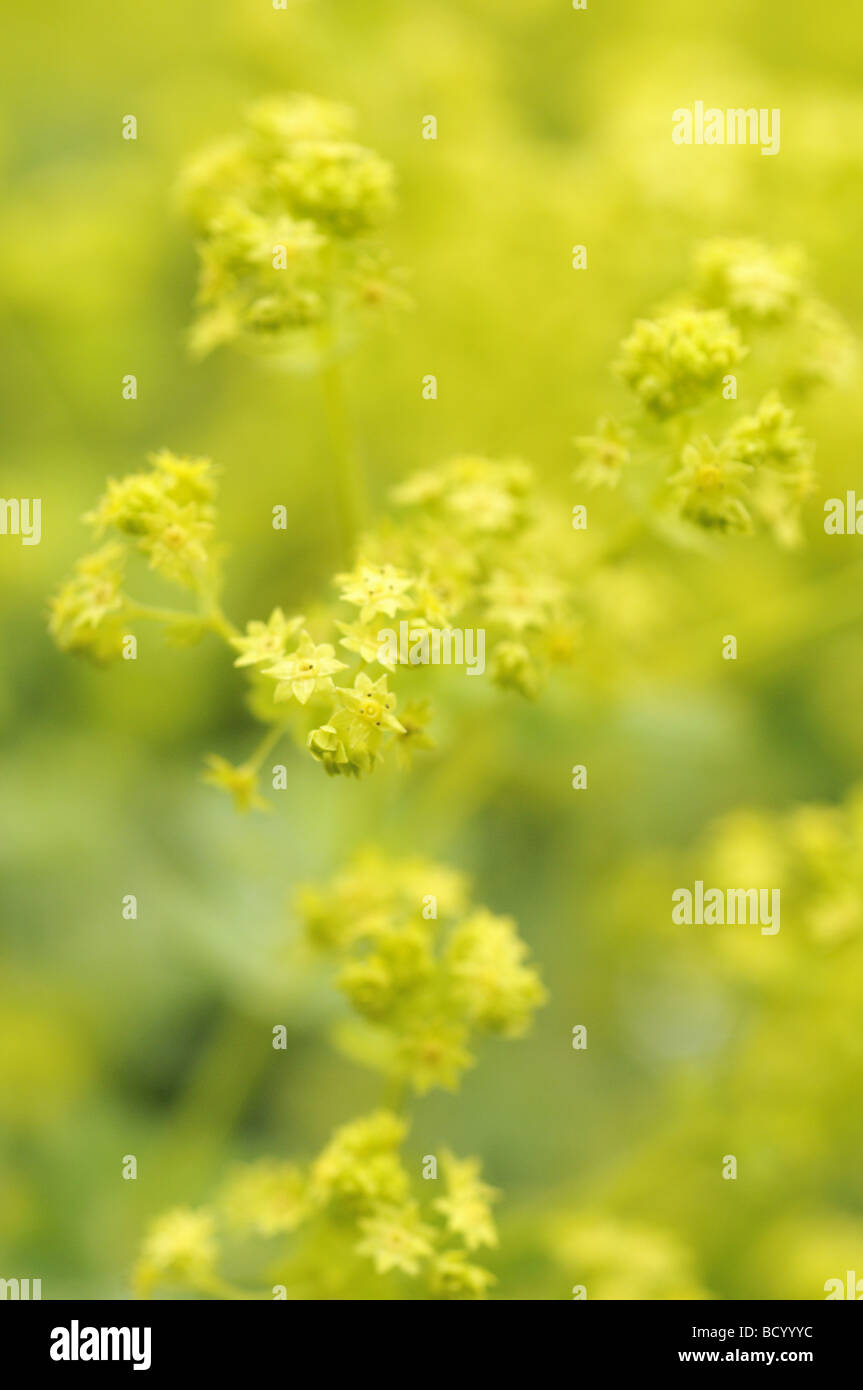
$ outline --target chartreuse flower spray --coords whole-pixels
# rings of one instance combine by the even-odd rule
[[[357,1059],[380,1072],[385,1092],[383,1108],[340,1126],[317,1156],[301,1159],[279,1155],[240,1166],[230,1173],[205,1209],[175,1209],[158,1218],[147,1232],[135,1271],[135,1286],[141,1297],[168,1290],[230,1298],[484,1298],[495,1281],[481,1254],[498,1244],[493,1208],[500,1194],[483,1179],[478,1159],[457,1157],[447,1149],[425,1155],[410,1146],[406,1101],[440,1087],[454,1092],[465,1069],[473,1065],[472,1043],[485,1034],[516,1039],[526,1031],[546,994],[514,922],[472,904],[462,875],[423,860],[389,860],[370,850],[326,886],[304,889],[297,904],[309,947],[331,966],[335,983],[352,1008],[356,1023],[341,1042]],[[253,1274],[253,1282],[237,1282],[231,1263]]]

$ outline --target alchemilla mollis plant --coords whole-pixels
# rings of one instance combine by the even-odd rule
[[[166,1287],[223,1298],[347,1298],[366,1293],[369,1265],[382,1277],[380,1298],[483,1299],[495,1281],[478,1252],[498,1244],[492,1206],[500,1194],[483,1180],[478,1159],[410,1151],[407,1098],[437,1089],[456,1090],[464,1070],[473,1063],[471,1041],[484,1035],[515,1039],[524,1034],[546,994],[514,921],[471,903],[466,878],[448,868],[417,859],[391,860],[368,850],[326,886],[304,888],[297,903],[309,947],[332,967],[335,982],[357,1015],[352,1054],[382,1074],[384,1108],[340,1126],[318,1156],[302,1163],[279,1156],[236,1167],[207,1208],[177,1208],[156,1219],[145,1238],[134,1279],[142,1297]],[[255,1281],[247,1287],[224,1273],[232,1260]]]
[[[157,623],[178,647],[216,636],[245,684],[249,713],[264,728],[258,744],[239,765],[210,753],[204,775],[243,811],[268,806],[260,785],[267,760],[288,737],[330,777],[363,778],[392,753],[405,765],[432,745],[433,703],[456,673],[429,673],[424,653],[435,633],[482,632],[491,684],[531,700],[538,698],[556,667],[578,678],[602,652],[602,616],[633,591],[621,566],[644,536],[710,550],[727,538],[765,532],[784,546],[800,542],[802,508],[814,489],[814,448],[796,414],[814,387],[844,380],[853,350],[842,321],[815,295],[799,251],[717,239],[699,249],[690,283],[624,337],[613,369],[636,406],[577,439],[579,484],[612,489],[631,516],[623,531],[579,557],[555,500],[543,497],[525,461],[464,453],[406,478],[393,490],[388,512],[371,525],[344,409],[340,364],[372,313],[406,302],[401,280],[380,237],[395,204],[393,169],[378,154],[355,142],[348,110],[305,96],[255,106],[241,134],[204,153],[185,171],[180,196],[194,228],[199,259],[198,298],[189,344],[196,357],[230,345],[284,370],[316,373],[323,383],[335,464],[332,483],[341,530],[331,589],[300,610],[289,600],[238,625],[224,610],[224,548],[218,536],[218,471],[212,460],[156,451],[141,469],[111,480],[86,518],[95,543],[51,601],[49,628],[60,649],[104,663],[123,658],[139,623]],[[456,1090],[482,1036],[520,1037],[546,995],[514,922],[471,903],[464,878],[442,866],[368,852],[326,886],[305,889],[297,902],[308,948],[326,964],[353,1017],[339,1045],[382,1077],[381,1108],[341,1125],[318,1154],[262,1158],[229,1173],[207,1207],[172,1209],[152,1223],[135,1270],[135,1288],[144,1298],[164,1289],[221,1298],[328,1298],[366,1292],[369,1267],[378,1274],[380,1297],[483,1298],[495,1282],[479,1253],[497,1243],[492,1207],[500,1194],[483,1179],[478,1159],[412,1151],[407,1103],[437,1088]],[[186,595],[180,607],[138,598],[138,583]],[[394,628],[405,631],[416,662],[381,639]]]

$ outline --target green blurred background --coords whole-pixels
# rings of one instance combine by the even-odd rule
[[[148,629],[137,662],[100,672],[55,653],[44,630],[45,599],[87,543],[80,520],[110,475],[136,470],[155,447],[212,456],[224,470],[221,531],[231,548],[225,604],[236,621],[302,605],[327,586],[334,566],[324,418],[316,379],[284,378],[228,351],[195,365],[183,344],[195,288],[195,249],[173,198],[178,171],[195,150],[235,128],[257,97],[302,90],[354,106],[361,140],[394,162],[401,196],[387,239],[410,278],[415,308],[365,342],[348,364],[351,410],[377,504],[397,479],[459,451],[527,457],[566,531],[574,500],[572,439],[622,398],[608,366],[632,319],[678,288],[696,243],[721,234],[804,246],[821,294],[859,327],[863,297],[858,268],[863,121],[857,6],[788,6],[779,0],[616,0],[574,13],[567,0],[289,0],[188,0],[184,5],[80,2],[11,14],[2,65],[3,269],[3,495],[43,497],[42,545],[2,538],[2,1034],[0,1038],[0,1275],[43,1278],[43,1297],[128,1297],[130,1266],[147,1219],[172,1203],[204,1201],[232,1158],[314,1153],[336,1125],[378,1103],[379,1082],[331,1049],[325,1033],[340,1007],[326,984],[299,981],[283,963],[296,886],[334,872],[369,839],[393,854],[421,853],[468,871],[478,900],[517,917],[552,995],[527,1040],[485,1047],[457,1096],[435,1095],[417,1105],[410,1145],[421,1155],[444,1143],[482,1156],[489,1179],[503,1190],[498,1297],[564,1298],[586,1277],[594,1296],[823,1297],[824,1280],[863,1266],[863,1172],[859,1163],[863,928],[825,946],[787,906],[772,968],[669,926],[669,890],[702,875],[695,847],[709,823],[739,806],[780,813],[797,802],[840,802],[857,779],[863,752],[860,541],[823,535],[821,502],[858,482],[863,412],[854,391],[826,393],[805,409],[822,487],[805,514],[806,548],[782,553],[768,538],[730,543],[718,560],[654,548],[643,561],[679,604],[659,652],[594,661],[529,706],[484,691],[488,709],[442,711],[439,748],[406,777],[392,761],[365,783],[345,785],[296,755],[276,815],[241,818],[198,778],[206,751],[244,757],[251,732],[236,676],[215,641],[178,653]],[[695,101],[782,109],[782,154],[767,160],[755,149],[677,150],[669,140],[671,110]],[[722,633],[737,633],[742,657],[734,666],[716,658]],[[570,791],[572,763],[589,765],[589,792]],[[270,1049],[274,1021],[292,1030],[287,1054]],[[589,246],[589,272],[571,271],[572,243]],[[271,507],[289,505],[290,530],[271,530]],[[138,923],[121,920],[123,894],[138,894]],[[736,1184],[719,1178],[724,1153],[741,1162]],[[138,1156],[138,1182],[120,1180],[125,1153]],[[589,1027],[587,1053],[570,1048],[575,1023]],[[433,371],[440,399],[423,402],[419,382]],[[121,399],[124,374],[138,375],[139,400]],[[138,141],[120,139],[124,114],[137,115]],[[440,122],[436,143],[419,138],[426,113]]]

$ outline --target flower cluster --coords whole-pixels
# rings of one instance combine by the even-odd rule
[[[373,851],[361,856],[327,887],[303,890],[298,905],[310,942],[338,964],[337,984],[352,1006],[377,1035],[380,1066],[396,1081],[422,1094],[435,1087],[455,1089],[464,1070],[474,1062],[469,1047],[473,1033],[515,1038],[526,1032],[536,1008],[544,1002],[545,992],[536,971],[525,962],[529,952],[512,919],[469,905],[465,881],[450,870],[419,860],[392,865]]]
[[[428,657],[402,663],[382,635],[406,621],[412,638],[420,643],[450,632],[455,623],[490,635],[490,676],[499,686],[535,697],[550,666],[571,661],[577,633],[566,583],[532,511],[532,471],[523,463],[464,456],[412,477],[396,489],[394,499],[401,515],[362,538],[353,569],[334,575],[337,597],[310,620],[277,607],[266,620],[252,619],[240,632],[219,608],[220,553],[215,541],[216,473],[209,460],[180,458],[164,451],[151,457],[151,471],[110,480],[105,494],[86,519],[100,534],[110,527],[121,537],[84,559],[51,603],[50,629],[60,648],[106,660],[120,656],[123,636],[137,619],[162,620],[174,642],[193,642],[210,630],[225,639],[250,683],[249,704],[255,716],[279,737],[290,731],[329,775],[356,777],[374,770],[390,744],[407,765],[415,752],[433,746],[427,729],[433,713],[419,670]],[[198,611],[170,611],[133,600],[123,589],[125,561],[137,551],[160,576],[197,594]],[[208,760],[206,781],[229,792],[240,811],[265,805],[258,791],[259,756],[237,766],[214,754]],[[414,695],[401,707],[389,683],[398,675],[415,683]]]
[[[580,459],[574,478],[589,488],[627,486],[629,497],[665,519],[664,533],[685,539],[694,533],[749,534],[762,527],[784,546],[799,542],[801,504],[814,492],[813,449],[783,396],[796,396],[818,381],[840,381],[852,350],[850,335],[808,287],[802,255],[791,247],[772,251],[755,242],[718,240],[707,243],[696,255],[693,286],[686,298],[652,320],[639,320],[622,345],[616,367],[619,376],[633,391],[648,414],[640,429],[628,428],[605,416],[592,434],[574,440]],[[749,376],[750,354],[771,333],[770,358],[782,384],[764,391],[759,405],[716,429],[723,413],[734,411],[738,393],[737,367],[746,359]],[[801,354],[796,337],[817,319],[825,326],[821,338],[810,332],[811,351]],[[744,333],[755,342],[753,350],[743,339]]]
[[[799,540],[799,504],[814,490],[813,447],[775,392],[769,394],[752,415],[743,416],[717,446],[706,435],[682,448],[679,471],[669,479],[680,516],[708,530],[750,532],[754,529],[753,518],[758,516],[780,541],[791,545]]]
[[[101,665],[120,656],[126,627],[122,619],[125,602],[122,592],[125,574],[125,548],[121,543],[112,542],[83,557],[76,565],[73,576],[67,579],[50,602],[49,617],[49,631],[60,650],[89,657]]]
[[[720,387],[724,376],[742,361],[746,352],[740,333],[723,310],[700,310],[683,307],[654,320],[639,320],[623,343],[616,369],[622,379],[636,394],[647,409],[661,420],[699,404],[708,393]]]
[[[399,530],[387,529],[373,547],[395,546],[400,563],[416,574],[420,624],[448,626],[454,623],[481,628],[490,638],[491,677],[497,684],[532,698],[538,692],[550,667],[570,661],[577,642],[577,627],[564,559],[545,530],[535,494],[532,469],[520,460],[497,461],[475,456],[459,456],[431,471],[414,475],[394,491],[394,500],[406,519]]]
[[[403,1151],[408,1125],[391,1111],[380,1110],[341,1126],[314,1160],[306,1165],[269,1158],[237,1167],[207,1209],[174,1208],[151,1223],[135,1269],[134,1284],[140,1298],[163,1286],[216,1297],[303,1298],[329,1296],[350,1297],[354,1284],[365,1289],[364,1270],[370,1264],[385,1281],[381,1296],[468,1300],[484,1298],[496,1279],[472,1258],[475,1251],[498,1244],[492,1209],[499,1193],[482,1180],[478,1159],[459,1159],[445,1149],[440,1156],[440,1179],[434,1154],[422,1158],[422,1178],[442,1187],[442,1196],[419,1199]],[[266,1292],[237,1290],[218,1271],[219,1262],[239,1242],[278,1242],[278,1249],[266,1255],[260,1281],[274,1280]]]
[[[177,1208],[167,1212],[153,1223],[147,1235],[135,1273],[135,1282],[138,1295],[146,1298],[154,1287],[167,1283],[196,1288],[207,1281],[213,1269],[217,1254],[216,1221],[208,1211]]]
[[[286,619],[279,608],[264,622],[249,622],[245,634],[230,638],[231,644],[239,654],[234,665],[248,668],[255,682],[252,708],[262,720],[286,727],[293,715],[308,708],[312,726],[303,736],[309,751],[330,775],[356,776],[371,771],[380,757],[385,738],[406,738],[409,730],[395,717],[396,697],[388,688],[388,672],[382,671],[374,680],[365,668],[354,671],[350,683],[335,684],[350,664],[340,659],[332,642],[315,640],[309,633],[302,615]],[[350,627],[331,617],[323,620],[328,630],[336,627],[348,635],[341,639],[348,653],[358,656],[365,667],[378,662],[378,645],[371,632],[363,643],[358,642]],[[376,576],[383,586],[391,582],[385,567]],[[313,716],[325,715],[323,722],[317,725]],[[372,570],[368,566],[364,576],[371,582]]]
[[[121,480],[109,479],[107,490],[94,510],[83,519],[93,526],[98,536],[111,528],[129,540],[147,559],[150,567],[172,582],[199,592],[208,587],[213,566],[212,543],[214,533],[216,485],[214,468],[210,460],[181,457],[164,450],[150,456],[151,471],[128,475]]]
[[[298,362],[320,359],[337,343],[354,332],[364,311],[403,298],[398,279],[377,239],[377,231],[392,210],[394,181],[390,164],[352,139],[353,115],[343,107],[306,95],[261,102],[248,113],[244,134],[204,152],[188,167],[180,188],[184,205],[197,230],[200,262],[199,315],[192,333],[192,348],[198,355],[232,342]]]
[[[127,560],[133,552],[145,557],[150,569],[169,581],[198,595],[200,613],[162,614],[176,641],[193,640],[213,623],[219,575],[219,550],[214,543],[216,483],[215,469],[209,460],[183,457],[164,450],[150,456],[150,471],[128,475],[120,480],[109,479],[106,492],[84,520],[93,528],[97,540],[110,530],[119,535],[79,561],[72,577],[63,584],[50,603],[49,629],[59,648],[103,662],[119,657],[130,621],[159,615],[145,605],[134,602],[124,591]]]

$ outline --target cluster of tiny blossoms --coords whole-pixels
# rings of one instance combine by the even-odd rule
[[[640,491],[651,486],[650,504],[682,533],[749,534],[761,526],[786,546],[799,542],[801,503],[814,491],[813,448],[777,387],[764,393],[760,402],[729,423],[724,417],[738,399],[738,372],[744,390],[761,341],[769,335],[771,360],[780,361],[781,392],[796,396],[817,383],[842,384],[851,350],[847,330],[808,289],[802,255],[791,249],[772,251],[753,242],[720,240],[708,243],[697,253],[692,293],[651,320],[639,320],[621,346],[616,368],[619,377],[635,394],[645,414],[630,427],[607,417],[600,420],[593,435],[577,438],[577,480],[590,487],[615,486],[641,471]],[[805,352],[796,343],[808,324]]]
[[[535,970],[525,962],[529,952],[512,919],[469,904],[466,881],[451,870],[416,859],[393,864],[375,852],[366,852],[324,888],[308,888],[300,895],[299,908],[311,944],[338,965],[337,985],[359,1015],[376,1034],[375,1062],[399,1088],[408,1086],[421,1095],[436,1087],[454,1090],[473,1058],[469,1049],[473,1034],[515,1038],[526,1033],[536,1009],[545,1001],[545,991]]]
[[[181,188],[182,203],[197,229],[200,266],[197,319],[192,332],[192,349],[200,355],[229,342],[299,362],[315,360],[355,332],[365,312],[403,299],[398,278],[376,236],[392,208],[394,181],[391,166],[374,152],[352,141],[353,115],[347,108],[306,95],[260,102],[248,114],[244,133],[205,151],[186,169]]]
[[[51,602],[50,629],[60,648],[103,661],[121,657],[124,636],[144,619],[162,621],[173,641],[193,642],[211,630],[229,642],[236,666],[250,678],[249,707],[275,738],[290,732],[329,775],[357,776],[374,770],[389,743],[408,764],[416,751],[430,747],[431,702],[418,688],[420,666],[380,636],[406,624],[414,650],[432,635],[450,635],[455,624],[489,635],[488,674],[494,684],[534,698],[551,666],[571,661],[578,635],[566,581],[546,555],[531,511],[532,475],[525,463],[464,456],[408,479],[394,493],[399,514],[362,539],[353,569],[334,576],[335,599],[310,619],[278,609],[238,630],[220,609],[220,549],[215,540],[216,475],[211,462],[163,453],[152,456],[150,471],[111,481],[88,521],[100,536],[109,529],[116,537],[83,559]],[[197,595],[197,611],[171,611],[134,600],[124,589],[126,562],[137,551],[160,576]],[[259,756],[237,766],[215,754],[209,758],[207,780],[231,793],[239,810],[266,805],[258,792]],[[401,706],[389,682],[403,679],[415,688]],[[453,682],[465,676],[450,667],[443,678]]]
[[[99,541],[109,532],[112,538],[78,561],[73,576],[64,583],[50,602],[49,629],[59,648],[104,663],[121,656],[124,639],[137,619],[155,618],[166,622],[175,641],[192,641],[210,629],[220,630],[221,620],[216,603],[219,580],[219,551],[215,541],[217,479],[210,460],[182,457],[164,450],[150,457],[150,470],[109,480],[106,492],[85,519]],[[196,613],[173,613],[136,602],[124,590],[128,560],[134,552],[144,557],[152,572],[197,596],[199,609]]]
[[[299,1299],[366,1296],[370,1272],[384,1281],[374,1297],[471,1300],[484,1298],[495,1281],[491,1273],[472,1258],[475,1251],[498,1244],[491,1208],[499,1193],[481,1179],[479,1161],[442,1151],[439,1176],[435,1157],[416,1158],[416,1181],[402,1154],[408,1125],[392,1111],[380,1110],[339,1127],[317,1157],[307,1165],[276,1159],[264,1159],[235,1168],[210,1207],[176,1208],[154,1220],[145,1238],[133,1278],[137,1294],[146,1298],[163,1287],[221,1298]],[[219,1272],[222,1260],[240,1258],[239,1243],[246,1243],[254,1253],[257,1288],[239,1289]],[[441,1194],[430,1199],[429,1189]]]
[[[455,623],[491,632],[490,677],[498,685],[534,697],[550,662],[568,660],[575,642],[565,583],[537,565],[530,533],[530,470],[522,463],[464,457],[412,478],[396,490],[395,502],[407,512],[362,539],[353,569],[334,576],[339,601],[312,625],[277,608],[266,621],[253,621],[232,643],[239,653],[235,663],[253,673],[253,710],[260,719],[277,725],[291,718],[285,706],[307,710],[312,727],[303,735],[308,751],[330,776],[356,777],[374,770],[389,743],[406,763],[416,751],[433,746],[428,730],[433,706],[423,694],[400,704],[389,682],[401,679],[414,683],[423,658],[413,663],[386,635],[404,627],[416,652],[434,634],[449,634]],[[224,764],[213,772],[228,785],[236,773]],[[449,681],[465,678],[450,668]]]

